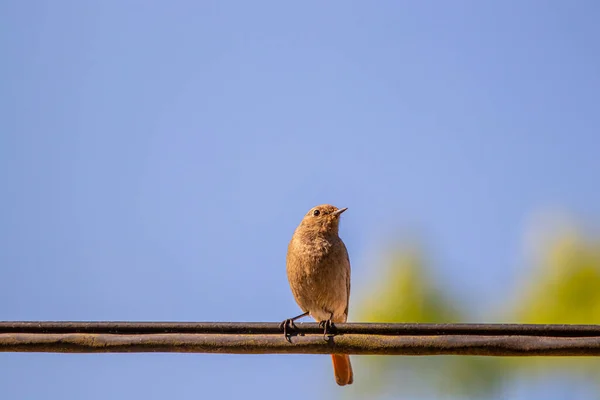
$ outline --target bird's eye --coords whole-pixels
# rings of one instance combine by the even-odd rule
[[[315,216],[319,216],[320,215],[320,211],[317,209],[313,211],[313,215]]]

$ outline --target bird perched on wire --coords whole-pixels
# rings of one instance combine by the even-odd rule
[[[294,320],[309,315],[322,325],[326,335],[333,322],[343,323],[347,321],[350,290],[350,264],[346,246],[338,235],[340,216],[347,208],[340,209],[331,205],[321,205],[313,208],[306,214],[295,231],[288,247],[286,267],[288,279],[294,298],[304,313],[296,317],[285,320],[282,324],[285,334],[287,328],[294,324]],[[344,354],[332,354],[334,373],[337,384],[343,386],[353,383],[353,373],[349,356]]]

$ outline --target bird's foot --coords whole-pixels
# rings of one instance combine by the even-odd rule
[[[279,328],[283,330],[284,336],[287,341],[291,343],[291,335],[288,334],[288,328],[295,329],[296,327],[295,323],[293,318],[289,318],[285,320],[280,324]]]
[[[319,326],[324,329],[323,338],[326,342],[329,342],[329,339],[334,335],[330,332],[333,327],[334,327],[333,323],[331,319],[327,319],[329,320],[319,321]]]
[[[299,315],[295,317],[284,320],[279,326],[279,328],[283,330],[284,336],[285,337],[287,341],[291,343],[291,334],[288,334],[288,329],[292,328],[292,330],[297,328],[294,322],[294,321],[298,319],[306,316],[309,315],[309,311]]]

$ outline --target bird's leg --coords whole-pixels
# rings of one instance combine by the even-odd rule
[[[291,342],[290,338],[288,335],[287,331],[288,327],[291,328],[296,328],[294,321],[301,318],[306,316],[309,315],[309,312],[306,312],[302,314],[292,318],[287,319],[282,322],[278,328],[283,329],[284,335],[284,336],[288,342]]]
[[[330,330],[333,326],[332,318],[333,314],[331,314],[329,319],[325,320],[319,322],[319,326],[323,328],[324,328],[323,339],[327,342],[329,341],[329,337],[328,335]]]

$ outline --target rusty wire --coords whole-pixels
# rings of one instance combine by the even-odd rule
[[[327,341],[323,339],[322,329],[315,323],[297,323],[289,342],[284,337],[279,323],[183,322],[0,322],[0,352],[53,352],[76,353],[137,352],[220,353],[251,354],[284,353],[309,354],[329,354],[428,355],[538,356],[600,356],[600,325],[529,325],[507,324],[385,324],[355,323],[337,324],[332,331],[333,335]]]

